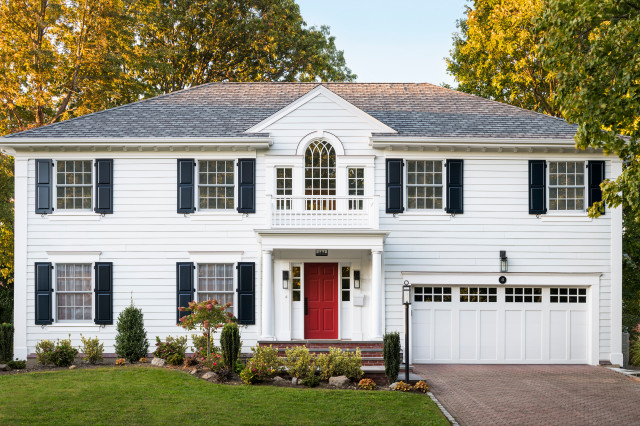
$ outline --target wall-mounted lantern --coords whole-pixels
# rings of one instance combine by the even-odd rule
[[[289,272],[288,270],[284,270],[283,272],[282,270],[282,281],[283,289],[288,289],[289,276]]]
[[[501,250],[500,253],[500,272],[504,273],[508,272],[508,259],[505,250]]]
[[[354,288],[356,289],[360,289],[360,271],[358,270],[354,270]]]
[[[408,280],[404,280],[403,290],[403,304],[407,305],[411,304],[411,286]]]

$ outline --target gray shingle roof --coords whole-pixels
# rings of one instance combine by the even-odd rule
[[[143,137],[232,137],[248,136],[244,131],[267,118],[316,87],[319,83],[211,83],[161,96],[7,136],[13,138],[33,137],[40,138]],[[321,83],[328,89],[397,131],[396,136],[510,138],[566,139],[574,136],[577,127],[556,118],[425,83]]]

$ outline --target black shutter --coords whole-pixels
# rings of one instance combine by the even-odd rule
[[[192,159],[177,159],[177,168],[178,174],[177,179],[178,183],[177,188],[177,213],[192,213],[195,211],[194,196],[195,182],[194,184],[195,176],[195,161]]]
[[[547,212],[546,205],[546,160],[529,160],[529,214],[544,214]]]
[[[604,181],[605,169],[605,161],[588,161],[588,198],[589,206],[592,206],[594,202],[602,201],[602,191],[599,185]],[[601,213],[604,214],[604,209]]]
[[[113,277],[112,273],[113,267],[113,262],[96,262],[94,267],[95,271],[95,318],[94,322],[97,324],[113,324]]]
[[[386,159],[386,213],[401,213],[404,211],[403,202],[403,169],[404,163],[402,159]]]
[[[454,214],[463,214],[463,160],[447,160],[446,165],[446,185],[447,190],[446,205],[446,212]]]
[[[195,266],[193,262],[177,262],[176,267],[177,293],[177,308],[182,307],[188,308],[189,302],[194,301],[194,272]],[[188,314],[188,311],[183,312],[177,311],[177,320],[179,323],[180,318]]]
[[[237,211],[241,213],[255,213],[256,209],[255,204],[255,159],[238,159],[238,204]]]
[[[239,324],[255,324],[255,262],[239,262],[237,266],[238,274],[238,286],[237,290],[238,296],[238,314],[237,316]]]
[[[38,159],[36,162],[36,174],[35,178],[36,184],[36,189],[35,212],[39,214],[47,214],[52,213],[53,209],[52,202],[52,191],[53,193],[52,176],[53,162],[49,159]]]
[[[35,325],[53,324],[52,305],[53,290],[52,283],[52,277],[53,265],[49,262],[39,262],[35,264]]]
[[[103,214],[113,214],[113,159],[98,159],[95,164],[96,168],[96,188],[95,192],[96,196],[95,212]]]

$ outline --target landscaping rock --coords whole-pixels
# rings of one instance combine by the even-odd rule
[[[334,387],[339,388],[345,389],[350,387],[351,383],[349,379],[345,376],[338,376],[336,377],[331,377],[329,380],[329,385]]]
[[[283,385],[287,383],[287,380],[286,380],[279,376],[275,376],[273,380],[274,385]]]
[[[397,384],[397,382],[392,383],[390,386],[389,384],[389,389],[391,390],[395,390],[395,388]]]
[[[294,378],[296,377],[292,378],[292,384],[294,385],[298,385],[299,383],[299,382],[298,378]]]
[[[206,372],[201,378],[205,380],[217,380],[218,375],[216,373],[212,372]]]
[[[152,366],[162,367],[166,365],[166,361],[162,358],[154,357],[151,363]]]
[[[202,370],[196,369],[192,369],[190,373],[191,375],[195,375],[197,374]]]
[[[11,369],[8,365],[4,364],[0,364],[0,371],[11,371]]]
[[[78,366],[74,365],[70,365],[72,366],[69,366],[70,371],[71,370],[76,368]]]

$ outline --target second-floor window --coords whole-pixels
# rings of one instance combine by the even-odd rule
[[[305,196],[316,196],[317,198],[311,197],[306,202],[306,210],[333,210],[336,208],[335,203],[335,199],[322,199],[322,196],[332,195],[336,196],[336,156],[334,148],[327,141],[313,141],[307,149],[305,153]]]
[[[443,209],[443,173],[442,161],[436,160],[407,160],[407,182],[406,186],[407,190],[407,206],[409,210],[430,210]]]
[[[199,206],[201,210],[230,210],[234,209],[235,180],[234,173],[234,160],[209,160],[209,161],[199,161],[198,184]]]
[[[585,211],[585,162],[564,161],[559,162],[549,162],[549,211]]]
[[[60,210],[91,210],[92,206],[92,199],[93,169],[91,160],[63,160],[57,161],[56,170],[56,189],[57,199],[56,208]]]
[[[348,168],[348,194],[350,198],[349,201],[349,210],[362,210],[364,201],[362,200],[354,199],[351,197],[360,197],[364,196],[364,168]]]
[[[280,167],[276,169],[276,194],[278,198],[277,205],[277,210],[290,210],[292,201],[290,197],[293,193],[292,167]]]

